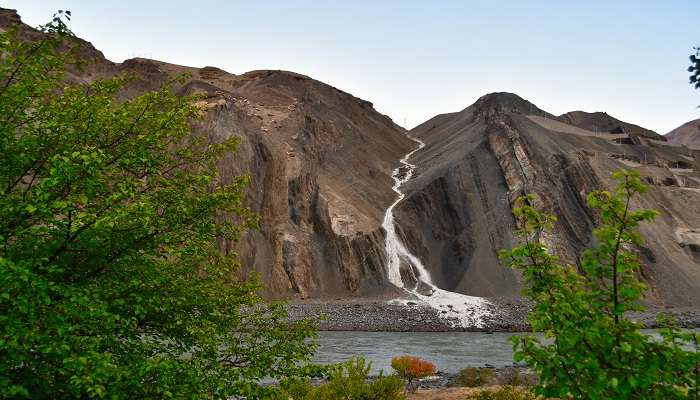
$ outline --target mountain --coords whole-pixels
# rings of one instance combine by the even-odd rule
[[[253,71],[238,75],[213,67],[193,68],[140,58],[114,63],[108,60],[88,42],[76,38],[81,57],[90,62],[85,70],[70,69],[67,80],[73,84],[126,73],[134,76],[120,96],[127,98],[155,89],[183,73],[191,76],[173,89],[182,94],[199,93],[205,95],[208,111],[203,120],[194,127],[195,133],[214,139],[236,136],[242,140],[237,152],[220,162],[220,173],[224,181],[235,175],[249,175],[251,179],[246,195],[246,202],[261,218],[260,229],[246,233],[238,243],[219,243],[223,251],[239,253],[244,275],[256,272],[267,285],[266,295],[270,297],[301,297],[382,296],[394,292],[384,277],[384,234],[380,227],[384,211],[394,200],[391,173],[399,164],[399,159],[417,145],[405,135],[405,130],[374,109],[372,104],[326,84],[297,73],[273,70]],[[19,24],[20,36],[28,40],[40,37],[40,32],[22,24],[15,10],[0,10],[0,30]]]
[[[672,143],[681,144],[696,149],[700,149],[700,119],[696,119],[688,122],[669,132],[666,136],[667,140]]]
[[[395,210],[407,245],[414,254],[425,255],[424,263],[442,288],[482,296],[515,296],[520,292],[519,276],[501,265],[497,258],[498,250],[514,245],[513,231],[515,227],[511,209],[517,197],[526,193],[535,194],[541,207],[559,217],[552,236],[545,238],[566,260],[575,265],[579,251],[591,244],[596,217],[586,206],[586,195],[593,190],[613,187],[610,174],[620,168],[637,169],[650,187],[649,194],[633,205],[659,209],[661,215],[654,223],[641,227],[647,243],[637,251],[642,263],[641,275],[650,287],[649,302],[667,305],[697,305],[700,299],[700,152],[668,143],[656,133],[600,113],[574,112],[555,117],[514,94],[494,93],[482,97],[473,105],[457,113],[438,115],[408,132],[426,143],[411,160],[417,165],[414,179],[406,184],[407,197]]]
[[[266,70],[235,74],[210,66],[188,67],[142,58],[113,63],[87,41],[75,38],[87,68],[69,70],[67,82],[78,83],[128,73],[134,76],[120,95],[125,99],[157,88],[185,72],[189,77],[172,88],[180,94],[201,93],[208,111],[193,131],[214,140],[235,136],[242,140],[237,153],[220,161],[221,180],[244,174],[251,177],[245,201],[260,217],[260,229],[245,233],[239,242],[219,242],[221,250],[239,254],[243,275],[257,273],[268,287],[264,294],[270,298],[383,299],[395,297],[400,291],[388,282],[384,231],[381,226],[386,210],[397,198],[391,173],[417,145],[409,135],[426,143],[408,161],[416,166],[413,177],[400,187],[407,197],[394,208],[396,234],[411,253],[420,259],[438,287],[463,294],[491,297],[517,297],[522,289],[519,275],[499,263],[497,251],[514,245],[513,201],[523,193],[536,194],[543,209],[560,217],[548,241],[567,260],[575,264],[577,252],[591,244],[596,217],[585,205],[585,195],[592,190],[611,187],[610,173],[622,167],[637,169],[650,186],[649,195],[633,205],[660,209],[661,217],[641,229],[647,243],[637,251],[642,261],[641,275],[651,289],[649,301],[657,305],[680,306],[700,304],[700,150],[690,149],[649,130],[602,113],[571,112],[557,117],[512,93],[490,93],[460,112],[438,115],[408,132],[374,109],[371,103],[304,75],[286,71]],[[0,9],[0,30],[22,23],[16,11]],[[42,34],[25,25],[19,25],[21,38],[35,39]]]

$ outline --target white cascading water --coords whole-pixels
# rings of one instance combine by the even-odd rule
[[[394,207],[404,199],[405,195],[399,188],[412,177],[416,166],[408,162],[411,156],[425,146],[424,142],[415,138],[410,138],[419,144],[417,148],[407,154],[400,160],[401,166],[395,169],[392,174],[394,184],[392,188],[398,195],[397,199],[386,210],[382,226],[386,233],[385,239],[387,276],[390,283],[406,291],[413,298],[407,299],[397,299],[396,302],[406,303],[410,301],[419,300],[440,311],[440,315],[453,323],[457,322],[463,327],[480,327],[482,323],[482,318],[486,313],[487,301],[483,298],[465,295],[440,289],[433,283],[429,273],[418,257],[412,254],[404,245],[397,234],[393,213]],[[420,293],[417,285],[413,288],[408,288],[403,281],[400,269],[402,260],[411,267],[416,280],[427,286],[431,294],[427,295]],[[401,168],[406,169],[403,175]]]

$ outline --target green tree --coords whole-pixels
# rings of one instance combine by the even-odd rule
[[[217,239],[235,240],[243,230],[257,225],[256,218],[242,203],[242,190],[249,179],[240,176],[226,182],[216,174],[218,159],[236,148],[236,139],[217,142],[191,133],[191,123],[203,114],[193,97],[176,97],[168,87],[124,101],[116,99],[128,78],[118,77],[77,86],[64,86],[66,67],[75,68],[70,56],[77,43],[63,21],[70,13],[59,14],[35,40],[19,40],[19,28],[0,33],[0,327],[0,398],[226,398],[231,396],[264,397],[276,390],[259,385],[262,379],[305,375],[312,347],[306,340],[313,334],[307,322],[288,327],[282,305],[263,303],[257,294],[259,283],[236,279],[236,254],[223,255],[214,244]]]
[[[696,53],[690,55],[690,60],[691,64],[688,68],[688,70],[691,74],[689,78],[690,84],[694,86],[696,89],[700,89],[700,47],[695,47]]]
[[[541,381],[536,389],[541,395],[562,398],[591,399],[651,399],[698,398],[698,364],[700,360],[697,349],[698,335],[669,328],[663,330],[660,338],[654,338],[641,332],[642,325],[627,319],[625,312],[643,310],[640,302],[646,286],[638,279],[639,264],[633,250],[643,242],[637,230],[640,223],[653,220],[657,211],[631,208],[635,198],[646,190],[637,172],[621,171],[612,175],[619,183],[615,191],[595,191],[588,196],[588,206],[599,211],[601,225],[593,231],[597,245],[582,254],[580,268],[563,264],[558,257],[550,253],[543,240],[543,234],[551,229],[555,221],[553,216],[540,213],[531,205],[533,197],[523,197],[514,212],[519,224],[518,235],[525,243],[501,254],[511,267],[519,269],[526,285],[525,294],[535,303],[529,318],[534,331],[544,333],[544,339],[528,336],[513,338],[516,360],[525,362],[538,372]],[[689,347],[695,351],[684,350]]]

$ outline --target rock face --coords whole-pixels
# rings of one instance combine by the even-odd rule
[[[399,158],[414,146],[403,130],[386,117],[376,112],[370,103],[304,76],[283,71],[256,71],[237,76],[224,73],[210,79],[202,78],[200,69],[199,76],[188,82],[181,90],[206,93],[210,111],[197,130],[215,137],[241,136],[242,143],[234,157],[221,163],[223,178],[246,173],[252,177],[246,200],[261,217],[260,230],[247,233],[239,243],[222,243],[222,248],[239,253],[245,272],[257,271],[267,285],[270,297],[308,297],[378,295],[386,289],[383,264],[384,235],[380,228],[383,212],[393,199],[390,175]]]
[[[592,190],[611,187],[610,174],[620,168],[631,168],[639,171],[650,187],[649,194],[634,206],[655,208],[662,212],[657,221],[642,228],[647,245],[637,250],[642,261],[642,277],[651,288],[648,302],[672,306],[697,305],[700,300],[700,266],[698,255],[700,239],[700,152],[668,143],[657,133],[614,119],[606,114],[575,112],[556,117],[511,93],[494,93],[482,97],[473,105],[460,112],[436,116],[409,132],[427,143],[412,161],[417,164],[416,177],[407,184],[407,199],[397,207],[396,214],[406,241],[414,254],[424,255],[424,262],[441,287],[473,295],[490,296],[516,296],[520,289],[519,276],[500,265],[496,252],[514,244],[513,231],[515,227],[511,211],[514,200],[525,192],[536,195],[540,206],[559,218],[552,235],[545,240],[564,258],[575,265],[579,251],[591,243],[596,216],[586,207],[585,196]],[[590,130],[595,125],[599,131]]]
[[[671,131],[665,136],[669,142],[684,145],[690,148],[700,149],[700,119],[696,119],[688,122]]]
[[[384,235],[380,228],[383,212],[393,199],[390,175],[399,158],[413,147],[405,132],[388,118],[376,112],[370,103],[304,76],[284,71],[256,71],[237,76],[220,71],[212,78],[212,68],[208,67],[198,71],[180,90],[206,93],[209,112],[196,131],[215,137],[238,136],[243,140],[235,156],[220,163],[223,178],[243,174],[251,175],[246,201],[261,218],[260,229],[246,234],[239,243],[221,243],[222,249],[239,253],[244,273],[258,272],[267,286],[267,294],[272,297],[380,296],[388,287],[384,278]],[[137,60],[138,64],[164,69],[161,64],[148,60]]]

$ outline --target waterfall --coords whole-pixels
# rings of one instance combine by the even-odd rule
[[[428,284],[432,284],[429,274],[419,259],[409,252],[398,237],[396,232],[393,214],[393,209],[398,203],[404,199],[405,195],[400,189],[401,185],[411,179],[416,166],[407,161],[413,154],[424,147],[425,143],[417,139],[413,139],[420,145],[417,148],[407,154],[400,160],[401,166],[395,169],[392,174],[394,184],[392,188],[398,195],[395,201],[386,210],[382,226],[386,233],[385,245],[387,260],[387,272],[388,280],[397,287],[403,288],[404,286],[400,272],[400,265],[402,258],[411,264],[418,272],[417,278]],[[402,168],[406,169],[405,173],[401,176]]]
[[[487,301],[483,298],[465,295],[440,289],[434,284],[428,271],[418,257],[412,254],[405,246],[396,232],[396,227],[393,213],[394,207],[405,198],[405,193],[400,190],[401,186],[412,178],[416,167],[409,162],[410,157],[425,146],[424,142],[416,138],[409,137],[418,144],[417,148],[406,154],[400,161],[400,166],[393,171],[392,176],[394,183],[392,188],[398,195],[396,199],[387,209],[383,220],[382,227],[385,231],[386,269],[387,278],[391,284],[405,291],[410,299],[396,299],[395,302],[405,302],[418,300],[438,310],[442,316],[453,323],[457,323],[464,327],[480,327],[482,323],[482,318],[486,313]],[[415,287],[410,288],[406,286],[401,275],[401,265],[402,261],[408,264],[411,272],[417,283]],[[421,294],[418,289],[422,285],[427,287],[430,294]]]

